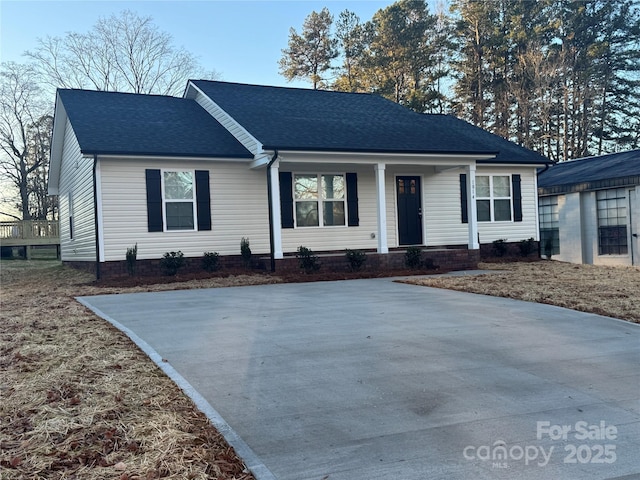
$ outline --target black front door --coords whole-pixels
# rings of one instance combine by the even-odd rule
[[[423,243],[422,230],[422,219],[421,196],[420,177],[414,176],[400,176],[396,178],[398,219],[399,241],[399,245],[420,245]]]

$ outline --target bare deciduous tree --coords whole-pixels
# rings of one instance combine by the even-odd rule
[[[48,158],[52,121],[50,112],[47,108],[47,103],[42,101],[42,92],[33,80],[34,72],[31,66],[8,62],[0,65],[0,177],[18,192],[19,197],[16,205],[10,205],[18,208],[24,220],[32,218],[32,212],[38,217],[46,217],[49,212],[46,201],[44,205],[32,205],[29,198],[35,193],[33,188],[38,182],[35,177],[46,178],[48,167]]]
[[[189,78],[216,78],[217,72],[204,73],[195,56],[183,49],[175,47],[171,35],[160,30],[153,22],[151,17],[141,17],[126,9],[118,15],[102,18],[86,33],[69,32],[63,37],[47,37],[39,39],[38,48],[25,54],[35,62],[40,81],[54,88],[80,88],[110,91],[121,91],[150,94],[180,95]]]

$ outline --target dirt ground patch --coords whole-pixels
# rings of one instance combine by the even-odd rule
[[[0,399],[0,467],[3,479],[111,479],[126,480],[155,478],[245,480],[254,478],[209,421],[164,373],[122,333],[73,300],[77,296],[273,283],[288,281],[312,281],[383,276],[380,272],[358,272],[276,275],[227,272],[217,276],[202,275],[167,278],[124,278],[106,282],[95,282],[91,275],[68,268],[55,261],[2,261],[0,265],[1,296],[0,313]],[[640,269],[598,267],[549,262],[481,264],[481,268],[502,271],[488,275],[459,277],[436,277],[407,280],[412,283],[546,303],[640,322]],[[441,273],[437,272],[396,271],[394,275]]]
[[[479,276],[437,277],[406,280],[407,283],[517,299],[559,306],[581,311],[623,319],[640,324],[640,267],[612,267],[588,265],[581,265],[552,261],[540,261],[523,263],[481,263],[478,268],[497,271],[499,272]]]
[[[246,480],[254,478],[209,421],[162,371],[125,336],[75,301],[72,296],[176,288],[166,284],[153,287],[98,287],[92,284],[92,277],[50,261],[3,261],[0,265],[2,290],[0,316],[0,399],[0,470],[2,479],[113,479],[124,480],[161,478]],[[272,282],[264,277],[224,278],[224,285]],[[222,286],[221,279],[202,279],[182,284],[183,288]]]

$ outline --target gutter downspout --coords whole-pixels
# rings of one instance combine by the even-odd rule
[[[93,191],[94,211],[95,233],[96,255],[96,280],[100,280],[101,276],[100,267],[100,258],[99,229],[98,208],[97,187],[97,183],[96,172],[98,159],[97,154],[94,154],[93,173]]]
[[[275,252],[274,237],[273,212],[272,197],[271,174],[271,168],[273,164],[278,158],[278,150],[274,148],[274,154],[267,166],[268,206],[269,227],[270,247],[270,266],[271,272],[276,272],[275,263]]]

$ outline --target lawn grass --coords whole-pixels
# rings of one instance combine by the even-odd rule
[[[560,306],[580,311],[603,315],[640,323],[640,267],[617,267],[582,265],[553,261],[539,261],[537,262],[481,263],[478,268],[497,271],[489,274],[476,276],[440,277],[409,279],[407,283],[510,298]]]
[[[155,478],[245,480],[254,478],[209,421],[162,371],[122,333],[75,301],[74,296],[195,288],[206,288],[280,282],[282,278],[263,274],[207,278],[176,283],[147,284],[141,281],[125,288],[113,282],[101,286],[94,284],[92,275],[62,266],[58,261],[14,261],[0,261],[0,372],[0,469],[2,479],[111,479],[126,480]],[[526,263],[484,263],[479,267],[498,272],[478,276],[414,278],[406,282],[551,304],[619,318],[640,323],[640,268],[604,267],[541,261]]]

